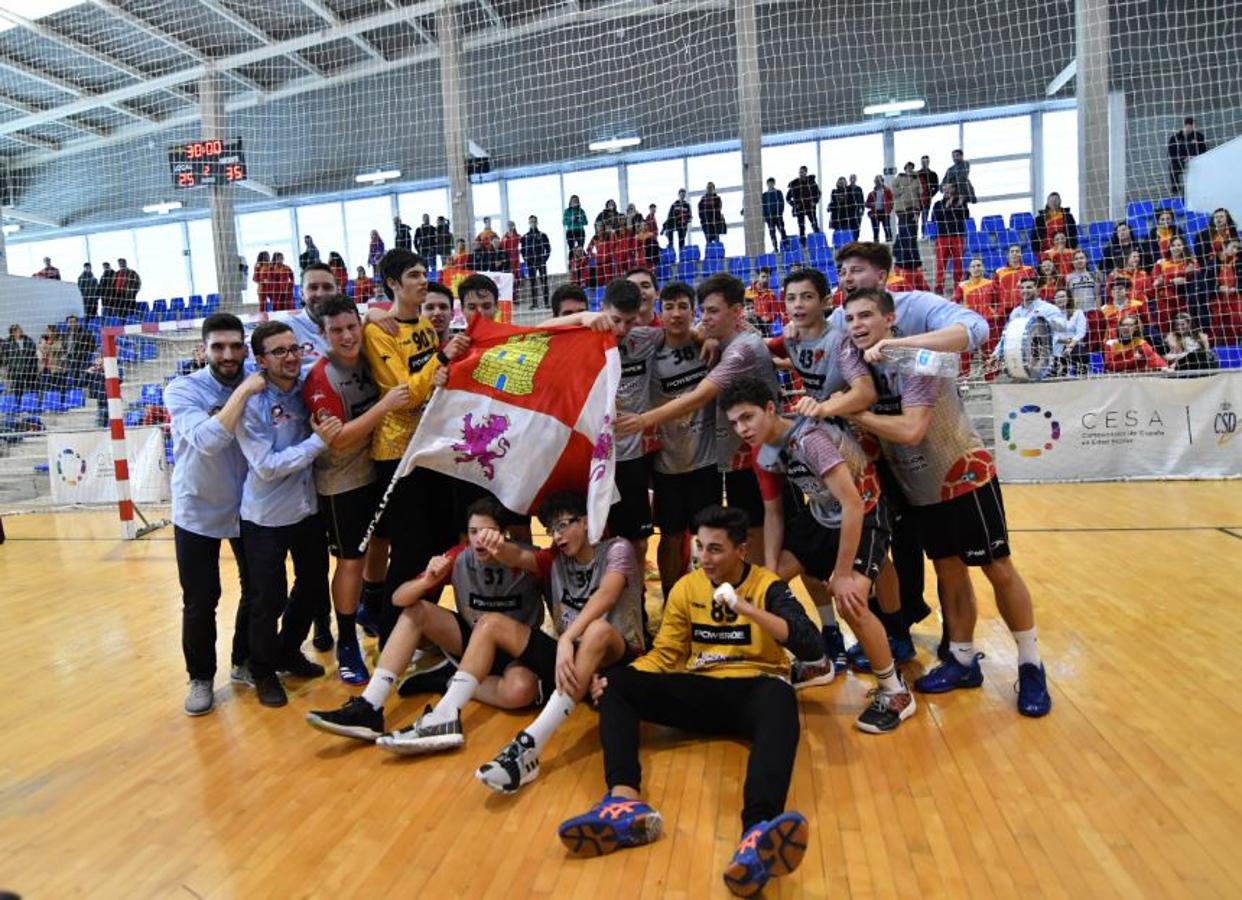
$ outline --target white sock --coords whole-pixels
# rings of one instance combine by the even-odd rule
[[[396,673],[382,668],[376,668],[362,695],[363,699],[376,709],[382,709],[397,679]]]
[[[834,606],[830,603],[829,605],[816,607],[821,619],[822,624],[826,627],[838,627]]]
[[[973,665],[975,658],[975,652],[972,641],[964,642],[956,642],[950,641],[949,646],[950,653],[960,665],[969,666]]]
[[[570,716],[576,704],[570,697],[556,689],[538,716],[524,731],[534,739],[536,751],[541,753],[544,746],[558,727]]]
[[[453,676],[449,683],[445,694],[425,719],[425,724],[432,725],[454,721],[465,704],[471,700],[480,683],[474,676],[459,669]]]
[[[904,693],[907,689],[898,676],[895,665],[891,665],[883,671],[875,671],[874,674],[881,690],[886,693]]]
[[[1037,666],[1041,665],[1041,657],[1037,645],[1037,636],[1036,627],[1027,630],[1011,632],[1018,648],[1019,665],[1032,664]]]

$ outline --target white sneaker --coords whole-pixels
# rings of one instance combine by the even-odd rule
[[[835,679],[835,667],[833,661],[825,656],[820,659],[810,663],[795,660],[792,669],[792,683],[795,690],[802,690],[810,687],[829,684]]]
[[[422,715],[411,725],[392,733],[380,736],[376,741],[378,747],[399,755],[422,755],[440,752],[461,747],[465,742],[460,713],[450,722],[433,725],[426,724],[425,720],[433,709],[429,704]]]
[[[214,693],[212,681],[195,679],[190,681],[188,693],[184,705],[184,712],[190,716],[203,716],[212,710],[214,702]]]
[[[486,786],[499,793],[508,794],[516,792],[520,787],[536,779],[540,773],[540,763],[533,738],[526,732],[522,731],[498,753],[493,760],[484,764],[476,770],[475,777]]]

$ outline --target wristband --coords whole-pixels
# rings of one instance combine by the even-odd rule
[[[436,354],[436,358],[442,366],[448,366],[451,360],[446,356],[442,350],[437,350]]]

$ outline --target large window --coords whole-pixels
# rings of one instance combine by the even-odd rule
[[[896,168],[900,171],[906,162],[914,162],[916,168],[920,167],[920,158],[925,155],[930,157],[929,164],[940,175],[952,162],[952,151],[959,148],[961,141],[960,125],[954,124],[920,128],[902,129],[894,132],[894,156]]]
[[[181,222],[174,222],[157,226],[135,229],[133,233],[136,260],[130,260],[130,264],[139,274],[143,282],[140,298],[146,300],[176,296],[186,297],[191,293],[187,269],[187,263]]]
[[[88,251],[93,270],[97,277],[102,271],[102,263],[107,260],[115,269],[118,258],[124,258],[132,264],[135,253],[132,230],[98,232],[88,236]],[[54,242],[47,242],[44,246],[50,247]],[[43,255],[49,255],[46,251]]]
[[[689,191],[697,203],[697,197],[702,195],[708,182],[713,182],[718,192],[730,187],[740,187],[742,183],[741,151],[729,152],[692,156],[687,159],[687,175]]]
[[[593,231],[593,224],[597,216],[603,211],[606,201],[610,199],[618,203],[618,208],[624,211],[624,206],[620,204],[618,170],[616,166],[567,172],[562,175],[562,194],[565,204],[574,193],[579,196],[581,207],[586,211],[588,222],[587,231],[588,241]],[[631,184],[630,190],[633,197],[634,188]]]
[[[205,218],[191,220],[187,224],[193,292],[205,296],[218,290],[214,259],[212,229],[210,219]],[[251,302],[256,302],[253,280],[254,270],[254,254],[245,252],[239,244],[239,252],[247,261],[250,268],[250,281],[245,287],[244,296]],[[286,224],[285,232],[288,232],[288,211],[282,211]]]
[[[982,158],[1031,153],[1031,137],[1030,116],[1022,116],[966,122],[963,126],[963,149],[966,159],[971,161]]]
[[[354,279],[358,265],[365,267],[370,271],[368,260],[371,230],[376,230],[388,249],[392,241],[392,203],[389,195],[343,202],[343,209],[346,237],[346,242],[343,252],[350,278]]]
[[[310,235],[319,251],[320,261],[327,263],[330,251],[343,253],[346,242],[341,202],[333,202],[296,207],[298,242],[297,250],[289,267],[294,268],[295,274],[299,271],[298,258],[305,249],[304,238]]]
[[[975,163],[971,166],[970,179],[978,197],[1020,194],[1029,194],[1031,190],[1029,157],[1013,160]]]
[[[883,166],[883,137],[879,132],[820,141],[821,177],[820,183],[822,198],[820,209],[820,229],[827,230],[828,224],[825,212],[832,190],[838,178],[855,175],[864,195],[870,191],[874,176],[881,173]]]
[[[1063,110],[1044,114],[1042,124],[1042,174],[1045,194],[1054,191],[1060,192],[1063,204],[1076,210],[1079,200],[1079,168],[1077,126],[1077,110]],[[1042,207],[1046,197],[1036,197],[1036,206]]]
[[[7,271],[9,275],[27,277],[43,267],[42,257],[37,253],[41,243],[35,242],[17,244],[6,242]],[[62,270],[62,278],[67,277],[67,272]]]
[[[529,229],[528,218],[532,215],[537,216],[540,230],[548,235],[551,247],[548,271],[558,273],[567,271],[564,231],[561,223],[562,209],[560,175],[553,174],[507,181],[508,203],[511,217],[520,233],[524,233]],[[503,234],[505,228],[496,228],[497,232]]]
[[[766,178],[775,178],[778,189],[784,192],[788,182],[797,177],[800,166],[806,166],[810,175],[818,175],[819,160],[815,142],[802,143],[763,147],[761,153],[762,176],[766,185]]]
[[[500,181],[474,184],[472,190],[473,209],[475,220],[472,231],[467,235],[459,228],[455,228],[455,236],[466,240],[468,248],[472,249],[475,236],[482,231],[484,217],[490,218],[492,230],[499,234],[503,233],[505,226],[502,216]]]
[[[678,190],[686,187],[685,158],[631,164],[627,168],[627,185],[628,197],[645,216],[651,203],[657,205],[657,223],[662,224],[669,208],[676,198]]]
[[[451,212],[448,200],[448,189],[444,187],[397,194],[399,215],[414,231],[422,222],[422,215],[428,215],[430,224],[435,225],[438,217],[442,216],[451,221]],[[381,232],[387,245],[391,246],[391,233]]]

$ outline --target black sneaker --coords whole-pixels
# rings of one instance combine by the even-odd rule
[[[876,734],[888,733],[895,730],[901,722],[913,715],[916,710],[916,703],[911,693],[907,690],[897,693],[888,693],[877,688],[870,692],[871,703],[856,720],[856,727],[864,732]]]
[[[255,691],[259,701],[263,705],[269,707],[284,707],[288,701],[287,695],[279,678],[275,675],[268,675],[255,678]]]
[[[402,697],[408,697],[420,694],[444,694],[457,668],[445,657],[434,666],[411,676],[403,681],[398,688],[398,694]]]
[[[334,640],[327,619],[315,622],[312,644],[315,650],[319,652],[325,652],[334,648]]]
[[[306,679],[320,677],[326,673],[323,666],[306,658],[299,650],[278,665],[278,671],[282,674],[286,674],[293,677]]]
[[[356,615],[356,622],[366,636],[373,638],[377,638],[379,633],[378,623],[372,614],[365,595],[358,608]]]
[[[382,710],[376,709],[361,696],[352,698],[337,710],[310,711],[306,716],[306,720],[312,727],[338,735],[373,742],[384,733],[384,719]]]

